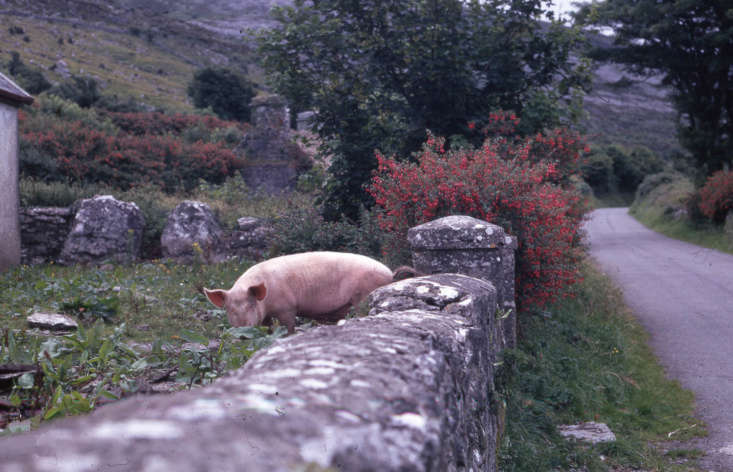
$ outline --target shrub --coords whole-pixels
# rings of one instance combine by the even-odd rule
[[[97,80],[91,77],[72,76],[72,81],[63,83],[53,88],[49,93],[53,94],[74,102],[83,108],[89,108],[102,98],[99,90]]]
[[[654,174],[647,175],[637,188],[636,193],[635,200],[640,201],[652,192],[656,188],[661,185],[687,178],[684,175],[678,172],[668,170],[668,171],[661,172]]]
[[[187,91],[197,108],[205,108],[210,106],[217,115],[224,119],[243,121],[250,121],[250,102],[254,95],[254,85],[245,78],[227,69],[205,68],[196,72],[192,81],[189,85]]]
[[[594,150],[589,155],[582,167],[582,171],[584,179],[591,187],[594,191],[603,194],[611,192],[615,187],[615,176],[613,170],[613,159],[604,152]]]
[[[399,235],[393,242],[404,240],[408,228],[436,218],[453,214],[466,214],[500,225],[509,233],[518,237],[517,270],[518,299],[525,305],[540,305],[557,298],[564,288],[578,281],[577,265],[581,257],[579,243],[583,210],[579,196],[570,185],[559,185],[571,177],[558,175],[557,168],[571,169],[584,147],[582,139],[566,144],[556,138],[567,133],[560,131],[523,139],[513,139],[500,136],[486,140],[480,148],[445,151],[443,139],[430,136],[413,163],[386,158],[377,152],[378,168],[368,189],[376,203],[380,225],[386,232]],[[571,159],[569,164],[558,159]]]
[[[717,224],[723,224],[728,213],[733,210],[733,171],[723,171],[721,170],[714,173],[709,177],[705,185],[700,189],[699,194],[700,199],[699,203],[699,207],[703,214]]]
[[[616,146],[613,152],[609,152],[613,158],[614,172],[616,176],[618,187],[622,192],[633,192],[643,180],[646,175],[657,173],[662,171],[664,167],[664,162],[653,152],[647,148],[642,146],[633,147],[630,152],[624,152],[621,148],[619,152],[615,152]]]
[[[39,69],[30,67],[23,63],[18,52],[12,51],[10,60],[7,64],[8,74],[14,78],[17,82],[24,90],[33,95],[38,94],[49,89],[52,85],[45,77]]]
[[[649,149],[639,145],[630,151],[618,145],[610,145],[595,148],[581,168],[585,179],[595,191],[601,194],[619,192],[625,193],[634,192],[647,175],[661,172],[665,166],[664,161]]]
[[[158,112],[142,112],[122,113],[110,112],[105,114],[122,132],[138,136],[149,135],[180,134],[191,128],[202,128],[210,132],[222,128],[233,128],[243,133],[248,127],[236,122],[225,121],[213,116],[176,114],[170,115]]]
[[[291,209],[275,219],[273,232],[270,241],[270,256],[320,250],[352,252],[377,257],[381,254],[381,240],[377,225],[371,214],[362,209],[359,225],[344,221],[325,221],[318,208],[312,206]]]
[[[228,175],[232,175],[242,164],[241,160],[229,149],[217,143],[196,142],[188,144],[171,135],[158,136],[152,135],[137,136],[128,134],[110,135],[102,131],[90,128],[80,121],[64,122],[56,120],[50,122],[47,129],[40,131],[30,131],[22,133],[23,147],[25,155],[54,156],[58,167],[57,179],[68,179],[79,182],[98,182],[107,183],[123,190],[145,183],[154,183],[170,193],[182,187],[187,190],[193,189],[201,179],[216,183],[222,182]],[[32,177],[45,178],[49,176],[31,174]]]

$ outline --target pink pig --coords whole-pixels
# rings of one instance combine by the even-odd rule
[[[288,334],[293,334],[296,315],[319,321],[334,322],[344,318],[352,306],[356,306],[373,290],[391,282],[403,274],[416,275],[414,269],[402,267],[393,272],[386,266],[371,258],[357,254],[332,252],[308,252],[277,257],[252,266],[238,279],[230,290],[204,290],[205,295],[215,306],[226,309],[231,326],[251,326],[270,323],[272,317],[288,328]]]

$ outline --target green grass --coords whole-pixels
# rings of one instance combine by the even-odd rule
[[[682,440],[705,433],[704,426],[692,416],[694,395],[668,379],[647,345],[647,335],[625,307],[620,293],[607,278],[590,265],[583,267],[584,280],[577,288],[573,298],[556,304],[540,314],[524,314],[520,319],[522,338],[519,347],[506,353],[503,362],[504,397],[507,404],[507,430],[500,450],[501,470],[508,471],[590,470],[595,471],[640,469],[680,471],[695,470],[692,462],[677,463],[681,458],[694,459],[695,454],[664,455],[664,442],[669,439]],[[618,438],[616,442],[592,446],[570,442],[558,436],[556,425],[598,420],[609,425]]]
[[[675,212],[686,209],[686,201],[694,190],[692,182],[687,179],[683,179],[660,185],[651,190],[648,194],[636,200],[630,209],[630,214],[647,227],[669,237],[705,247],[733,254],[733,235],[725,233],[722,227],[717,227],[710,223],[692,223],[688,217],[674,218]]]
[[[197,291],[197,287],[230,287],[234,281],[251,264],[232,261],[216,265],[194,264],[188,265],[157,261],[150,261],[138,264],[114,266],[108,269],[93,267],[65,267],[52,264],[41,266],[21,266],[0,275],[0,317],[3,327],[22,330],[26,327],[25,317],[33,312],[65,312],[80,320],[93,322],[97,319],[108,318],[110,333],[114,325],[126,324],[125,338],[145,343],[156,339],[172,340],[183,329],[192,330],[211,338],[215,337],[226,323],[223,312],[216,309]],[[110,315],[105,315],[105,306],[113,307]]]
[[[53,67],[61,57],[66,62],[71,73],[75,75],[93,77],[100,82],[102,94],[129,96],[151,105],[170,109],[190,112],[194,109],[188,102],[185,88],[195,70],[194,66],[148,43],[143,39],[128,34],[112,32],[101,28],[97,30],[73,27],[68,24],[29,17],[12,17],[12,24],[22,27],[31,42],[20,41],[18,36],[10,36],[6,28],[0,29],[0,43],[4,43],[0,51],[0,61],[7,62],[10,51],[18,51],[25,65],[39,67],[50,81],[66,81]],[[59,42],[59,38],[64,38],[63,44]],[[71,43],[67,38],[73,38]]]
[[[0,397],[7,406],[0,413],[0,432],[8,425],[4,434],[25,431],[46,420],[90,411],[100,403],[143,391],[162,377],[175,382],[167,391],[207,384],[228,371],[239,367],[256,351],[286,332],[278,326],[271,335],[264,328],[254,327],[231,328],[223,311],[214,308],[199,291],[197,287],[228,288],[250,264],[231,261],[216,265],[191,264],[183,265],[166,262],[152,261],[138,264],[120,265],[108,268],[43,266],[20,266],[0,275],[0,365],[23,365],[26,372],[9,388],[6,382],[0,389]],[[80,322],[79,331],[68,335],[49,336],[28,328],[26,318],[34,312],[65,313]]]

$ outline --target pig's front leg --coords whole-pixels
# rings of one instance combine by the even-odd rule
[[[295,330],[295,323],[296,311],[291,311],[293,312],[289,312],[279,313],[271,317],[278,319],[281,325],[283,325],[287,327],[289,335],[294,334]]]

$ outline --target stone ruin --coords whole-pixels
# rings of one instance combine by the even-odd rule
[[[312,161],[306,154],[293,140],[290,133],[288,112],[285,101],[276,95],[254,97],[251,104],[253,126],[234,151],[244,155],[246,165],[240,172],[243,179],[249,188],[270,193],[280,193],[295,189],[299,175],[312,168]]]
[[[433,272],[480,272],[490,280],[451,273],[444,273],[398,281],[370,294],[370,315],[311,329],[283,339],[256,353],[242,368],[206,387],[168,395],[139,395],[100,408],[86,416],[58,420],[33,432],[3,439],[0,471],[94,470],[99,471],[215,470],[280,471],[306,470],[391,471],[497,471],[497,450],[503,428],[503,407],[494,390],[495,369],[504,345],[514,345],[514,339],[499,339],[511,330],[496,327],[503,316],[497,307],[510,305],[508,280],[513,279],[513,268],[504,262],[514,247],[499,227],[468,217],[450,217],[421,228],[412,238],[419,246],[414,259],[419,264],[426,258],[423,240],[449,264],[441,270],[436,261],[424,263]]]

